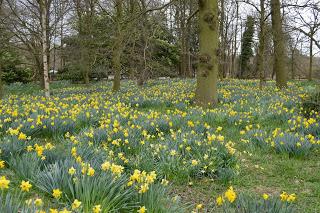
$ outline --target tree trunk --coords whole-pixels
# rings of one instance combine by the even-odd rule
[[[187,74],[186,67],[187,63],[186,52],[187,51],[186,46],[186,35],[187,37],[186,30],[186,16],[185,18],[186,10],[186,3],[185,1],[181,1],[180,4],[181,7],[179,13],[180,31],[180,40],[181,44],[180,55],[180,61],[181,77],[185,78]]]
[[[190,49],[191,43],[190,45],[191,31],[191,22],[188,17],[186,21],[186,39],[185,43],[186,45],[186,56],[185,54],[186,60],[186,64],[187,62],[186,69],[187,75],[185,75],[189,78],[192,78],[193,76],[191,64],[191,54]],[[193,0],[189,0],[188,9],[189,9],[189,13],[190,15],[193,10],[193,5],[194,1]]]
[[[121,71],[121,51],[119,41],[116,42],[119,43],[115,45],[115,49],[113,50],[112,61],[112,66],[114,71],[113,88],[113,92],[119,91],[120,89]]]
[[[292,52],[291,55],[291,79],[294,80],[295,78],[295,72],[294,59],[295,49],[294,49],[290,52]]]
[[[237,45],[237,39],[238,25],[239,9],[238,1],[236,1],[236,21],[234,35],[234,41],[232,57],[231,73],[231,77],[235,77],[236,75],[235,76],[236,68],[236,61]]]
[[[3,89],[2,74],[2,69],[1,60],[0,63],[0,100],[3,96]],[[0,0],[0,16],[2,13],[2,8],[3,0]],[[1,49],[1,45],[0,43],[0,47]]]
[[[89,75],[90,69],[89,61],[89,56],[88,55],[85,56],[88,56],[88,57],[85,57],[84,61],[83,72],[84,70],[83,74],[84,82],[86,85],[89,85],[90,81]],[[88,54],[85,50],[85,53],[83,54]]]
[[[219,33],[218,12],[218,4],[217,0],[199,0],[199,29],[200,27],[199,40],[200,46],[199,61],[197,77],[197,81],[196,98],[198,104],[202,106],[215,105],[218,101],[217,88],[218,66],[218,48],[219,42],[218,37]]]
[[[282,19],[280,11],[280,0],[271,0],[271,5],[272,27],[273,36],[274,48],[274,66],[273,68],[276,75],[276,83],[277,87],[282,88],[287,87],[287,72],[285,66],[285,48],[283,31],[282,26]]]
[[[60,41],[61,39],[60,43],[61,41],[60,46],[60,70],[63,70],[64,68],[64,56],[62,52],[63,52],[63,47],[64,49],[63,45],[64,35],[63,30],[64,20],[64,16],[62,16],[61,19],[60,35]]]
[[[1,60],[0,63],[0,100],[3,96],[3,89],[2,74],[2,69]],[[3,0],[0,0],[0,16],[2,13],[2,8]]]
[[[144,31],[143,29],[142,35],[143,33],[142,38],[144,46],[143,53],[143,58],[142,63],[143,61],[142,67],[143,67],[141,71],[139,71],[139,73],[137,81],[137,85],[139,86],[143,86],[145,84],[146,76],[145,77],[147,70],[147,55],[146,57],[148,45],[147,43],[147,39]]]
[[[121,71],[121,63],[122,43],[121,21],[122,17],[122,0],[116,0],[116,6],[115,4],[116,12],[116,19],[115,21],[117,26],[116,27],[116,36],[115,45],[113,49],[112,58],[112,66],[114,71],[113,88],[113,92],[115,92],[119,90],[120,89]]]
[[[0,100],[3,96],[3,89],[2,74],[2,66],[0,63]]]
[[[42,47],[43,67],[43,75],[44,85],[45,97],[48,98],[50,97],[49,78],[49,74],[48,76],[49,70],[48,51],[48,32],[47,25],[48,21],[47,19],[48,15],[47,13],[48,9],[47,0],[42,0],[40,6],[41,10],[41,14],[42,34]]]
[[[138,75],[137,84],[138,86],[142,86],[145,84],[147,71],[148,67],[147,66],[147,58],[148,44],[148,40],[147,21],[148,19],[146,9],[147,11],[145,0],[141,0],[142,16],[142,24],[141,39],[143,46],[143,52],[141,68]]]
[[[308,80],[311,81],[312,79],[313,63],[313,41],[314,40],[310,39],[310,47],[309,52],[310,50],[309,57],[309,67]]]
[[[241,58],[241,54],[239,55],[238,70],[236,76],[238,78],[243,78],[243,70],[241,60],[242,60]],[[242,43],[243,37],[243,32],[242,34],[243,30],[243,21],[241,21],[240,26],[240,33],[241,31],[240,36],[240,40]]]
[[[260,24],[259,43],[259,49],[257,59],[257,66],[260,79],[260,88],[261,90],[264,85],[265,87],[266,82],[265,75],[264,60],[265,42],[265,19],[265,0],[260,0]]]
[[[34,54],[33,57],[34,57],[35,67],[34,66],[35,70],[35,76],[34,80],[35,82],[39,81],[40,82],[40,86],[43,90],[45,89],[44,80],[43,62],[43,58],[41,54],[41,56]]]
[[[225,45],[227,37],[226,39],[224,35],[225,29],[225,22],[224,24],[225,18],[225,8],[224,3],[225,5],[225,0],[220,0],[221,4],[221,12],[220,10],[221,15],[219,33],[221,40],[219,44],[219,54],[220,52],[219,59],[219,63],[218,72],[220,79],[223,79],[224,77],[225,68],[224,64],[226,63],[225,58],[225,53],[226,45]]]

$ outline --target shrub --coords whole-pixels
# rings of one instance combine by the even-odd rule
[[[308,117],[313,114],[315,113],[313,112],[319,112],[320,114],[320,92],[316,92],[312,94],[311,94],[309,98],[308,98],[302,102],[302,106],[304,111],[303,111],[305,116]]]

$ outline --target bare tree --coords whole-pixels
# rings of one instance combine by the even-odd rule
[[[32,61],[36,71],[35,74],[40,81],[41,86],[45,91],[45,96],[48,97],[50,93],[49,88],[49,79],[50,57],[51,39],[55,31],[58,22],[64,15],[64,13],[54,14],[57,10],[53,10],[53,0],[31,0],[27,1],[21,0],[13,1],[15,0],[4,0],[8,9],[8,15],[5,21],[5,26],[13,35],[16,42],[15,47],[22,51],[27,52],[26,57]],[[66,2],[68,0],[55,0],[58,1],[62,1]],[[56,16],[55,20],[52,16]]]
[[[313,50],[314,43],[320,50],[320,46],[316,38],[317,33],[320,31],[320,18],[319,5],[315,3],[316,4],[310,4],[310,1],[308,5],[302,8],[295,7],[295,14],[297,14],[297,16],[294,20],[293,26],[294,30],[300,32],[306,36],[309,40],[309,66],[308,77],[307,75],[308,80],[312,80],[313,66],[314,48]],[[310,15],[305,15],[305,14],[309,14]]]

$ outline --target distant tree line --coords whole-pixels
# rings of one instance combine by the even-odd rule
[[[215,103],[217,99],[215,86],[218,79],[230,78],[259,79],[262,88],[267,79],[276,79],[278,88],[286,87],[286,83],[289,78],[306,78],[310,80],[316,75],[317,67],[314,60],[320,49],[320,38],[319,2],[315,0],[298,1],[262,0],[258,3],[250,0],[170,0],[46,0],[0,0],[0,67],[1,79],[7,83],[18,82],[38,81],[44,90],[46,97],[50,96],[49,81],[55,79],[64,79],[88,84],[93,80],[99,80],[113,77],[113,91],[119,91],[121,79],[126,78],[135,80],[140,87],[150,78],[164,77],[197,78],[197,91],[199,102]],[[299,61],[307,63],[304,67]],[[247,8],[245,13],[243,8]]]

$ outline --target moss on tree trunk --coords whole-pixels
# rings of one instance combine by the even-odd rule
[[[199,23],[200,31],[199,38],[200,46],[199,61],[197,73],[197,78],[196,99],[198,104],[202,106],[214,105],[218,102],[217,89],[218,65],[218,37],[219,33],[218,14],[218,4],[217,0],[199,0]]]

